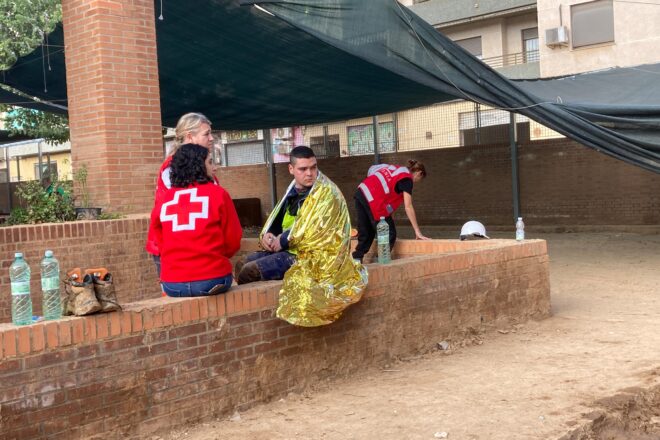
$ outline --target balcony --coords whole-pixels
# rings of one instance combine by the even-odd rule
[[[540,61],[539,50],[508,54],[494,57],[484,58],[481,60],[486,64],[496,70],[501,74],[511,79],[534,79],[539,78],[540,74],[539,59]]]

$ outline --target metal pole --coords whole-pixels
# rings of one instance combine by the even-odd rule
[[[372,121],[373,130],[374,156],[374,161],[375,165],[380,163],[379,144],[378,116],[373,116]]]
[[[327,158],[331,155],[329,155],[328,146],[328,126],[324,124],[323,129],[323,143],[324,153],[323,157]]]
[[[481,135],[480,131],[481,127],[480,114],[480,104],[475,102],[476,127],[476,141],[477,145],[481,145]]]
[[[276,173],[274,160],[272,148],[271,136],[270,129],[263,129],[264,137],[264,150],[266,158],[267,163],[269,167],[269,174],[271,193],[271,199],[272,209],[276,208],[277,200],[277,190]]]
[[[39,141],[38,144],[38,179],[41,183],[42,177],[42,165],[43,167],[42,160],[42,154],[41,141]]]
[[[20,166],[20,159],[17,155],[16,159],[17,169],[17,181],[19,182],[21,181]]]
[[[509,134],[511,151],[512,187],[513,211],[514,223],[520,215],[519,183],[518,171],[517,131],[515,121],[515,113],[510,112]]]
[[[9,148],[5,148],[5,152],[6,174],[7,189],[8,205],[9,213],[11,213],[13,207],[12,202],[11,180],[10,177],[10,165]]]
[[[399,143],[398,122],[398,113],[394,111],[393,116],[393,125],[395,148],[395,152],[399,152]]]

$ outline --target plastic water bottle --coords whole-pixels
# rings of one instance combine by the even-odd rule
[[[518,217],[516,224],[516,239],[517,241],[521,241],[525,239],[525,235],[524,228],[525,226],[522,217]]]
[[[41,262],[40,266],[41,272],[42,298],[42,307],[45,320],[52,320],[61,318],[62,314],[62,306],[59,286],[60,282],[59,277],[59,264],[57,259],[55,259],[51,250],[47,250],[44,257]]]
[[[15,258],[10,267],[10,273],[12,300],[12,321],[14,325],[26,325],[32,323],[32,303],[30,293],[30,276],[31,274],[30,267],[24,259],[22,253],[15,253]]]
[[[381,264],[388,264],[391,260],[390,254],[389,231],[389,226],[384,217],[381,216],[379,221],[377,225],[377,235],[378,257],[378,262]]]

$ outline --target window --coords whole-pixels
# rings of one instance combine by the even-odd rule
[[[374,154],[374,147],[373,124],[366,124],[368,125],[352,126],[347,127],[348,154],[352,156],[366,154]],[[379,153],[395,152],[394,126],[393,122],[381,122],[379,125]]]
[[[482,52],[482,48],[481,37],[468,38],[467,39],[457,40],[454,42],[479,59],[483,59]]]
[[[595,1],[571,6],[571,22],[572,44],[574,48],[604,43],[614,42],[613,0],[599,0]]]
[[[340,140],[338,134],[332,135],[327,135],[327,143],[324,139],[324,136],[314,136],[310,138],[310,147],[314,152],[316,157],[320,159],[335,157],[340,157]]]
[[[530,28],[522,30],[523,55],[525,63],[538,62],[539,60],[539,45],[538,28]]]
[[[46,178],[50,177],[51,181],[54,181],[58,179],[58,170],[56,161],[50,161],[50,176],[48,176],[48,162],[42,162],[42,178]],[[34,172],[35,180],[39,180],[39,164],[38,162],[34,164]]]

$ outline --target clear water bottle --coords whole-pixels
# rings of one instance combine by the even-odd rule
[[[517,241],[521,241],[525,239],[525,233],[524,228],[525,226],[522,217],[518,217],[516,224],[516,239]]]
[[[12,300],[12,321],[14,325],[26,325],[32,323],[32,303],[30,293],[30,278],[31,274],[30,267],[24,259],[22,253],[15,253],[15,258],[10,267],[10,273]]]
[[[44,257],[41,262],[40,266],[41,272],[42,298],[42,307],[45,320],[52,320],[61,318],[62,314],[62,306],[59,286],[60,282],[59,277],[59,262],[53,255],[52,250],[47,250]]]
[[[390,252],[389,233],[389,226],[384,217],[381,216],[379,221],[377,225],[377,235],[378,257],[378,262],[381,264],[388,264],[391,260]]]

